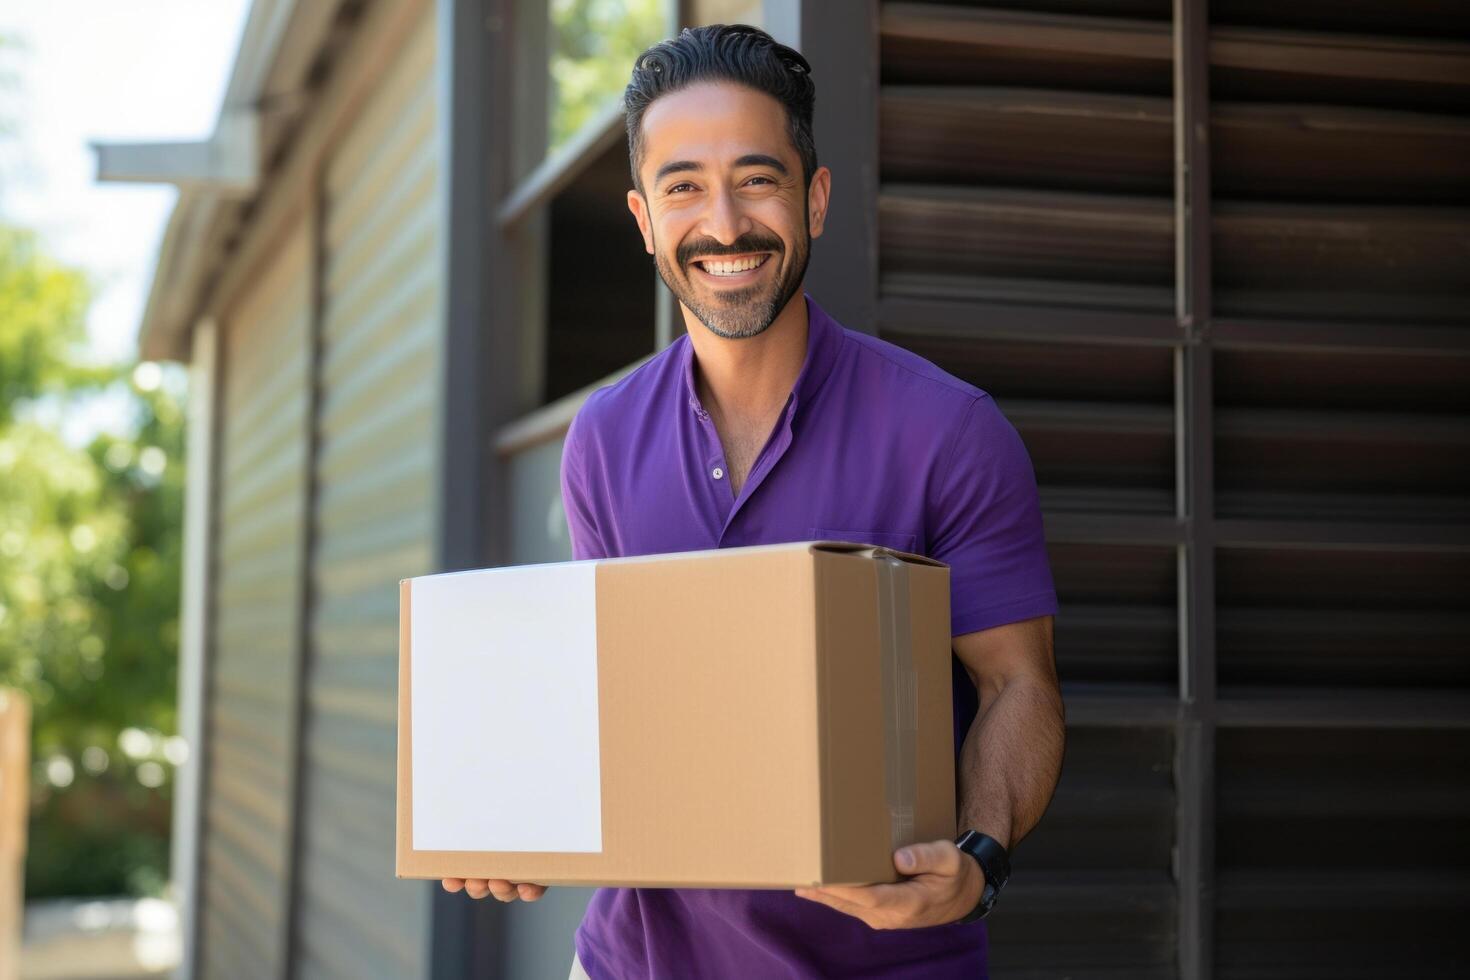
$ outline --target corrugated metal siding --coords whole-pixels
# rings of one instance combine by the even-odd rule
[[[280,975],[291,826],[287,810],[298,673],[299,604],[305,501],[310,284],[306,227],[301,225],[226,321],[218,453],[210,664],[206,702],[206,796],[201,837],[200,971],[207,978],[267,977]]]
[[[435,31],[432,6],[392,63],[325,173],[323,295],[310,647],[305,721],[296,964],[300,977],[416,977],[423,969],[428,932],[428,886],[394,879],[397,613],[397,580],[432,570],[437,501],[438,359],[442,347],[440,162],[434,81]]]

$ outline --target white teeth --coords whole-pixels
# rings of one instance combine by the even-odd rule
[[[725,261],[705,260],[700,263],[705,271],[714,275],[733,275],[753,269],[764,263],[768,256],[768,254],[734,261]]]

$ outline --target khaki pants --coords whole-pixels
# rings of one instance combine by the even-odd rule
[[[590,980],[577,955],[574,950],[574,955],[570,971],[568,976],[568,980]]]

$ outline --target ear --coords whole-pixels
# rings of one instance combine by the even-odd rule
[[[637,223],[645,244],[645,249],[648,254],[654,254],[654,246],[650,220],[646,200],[640,191],[631,188],[627,193],[627,204]]]
[[[830,169],[824,166],[815,171],[808,193],[808,209],[810,217],[810,238],[818,238],[822,233],[827,215],[830,198]]]

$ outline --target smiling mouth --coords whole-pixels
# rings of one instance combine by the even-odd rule
[[[771,253],[757,253],[748,255],[694,260],[690,264],[701,272],[713,279],[726,280],[740,280],[750,278],[771,258]]]

